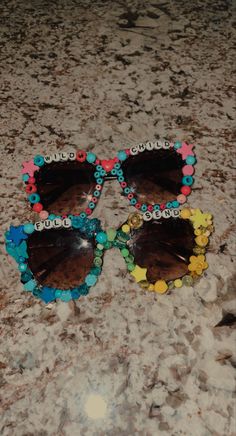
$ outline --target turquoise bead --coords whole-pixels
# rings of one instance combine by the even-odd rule
[[[71,292],[68,290],[64,290],[66,291],[61,291],[61,294],[59,298],[64,302],[69,302],[72,298]],[[56,292],[55,293],[56,295]]]
[[[27,269],[27,264],[23,263],[20,263],[18,267],[19,271],[21,272],[25,272]]]
[[[182,183],[187,186],[191,186],[193,183],[193,178],[190,176],[184,176],[182,179]]]
[[[194,165],[196,161],[196,158],[193,156],[187,156],[186,161],[185,159],[186,164],[190,165]]]
[[[90,209],[94,209],[95,207],[95,203],[91,202],[90,201],[88,206]]]
[[[127,159],[127,155],[126,152],[122,150],[123,151],[119,151],[117,155],[118,159],[121,161],[123,161]]]
[[[100,177],[100,172],[96,171],[94,174],[94,176],[96,179]]]
[[[27,223],[26,225],[25,223],[23,230],[24,228],[24,232],[27,234],[30,234],[34,232],[34,225],[31,223]]]
[[[119,182],[123,182],[124,180],[124,176],[118,176],[118,180]]]
[[[78,288],[73,288],[71,291],[71,295],[72,299],[78,299],[80,296],[80,292]]]
[[[87,295],[89,291],[87,284],[84,284],[79,287],[79,291],[81,295]]]
[[[85,279],[85,283],[90,287],[94,285],[95,285],[95,284],[97,280],[97,276],[92,274],[88,274]]]
[[[80,215],[80,218],[85,219],[83,218],[87,218],[87,216],[85,212],[81,212],[83,213],[80,213],[79,217]]]
[[[48,217],[49,220],[54,220],[56,216],[55,214],[50,214]]]
[[[94,153],[90,152],[89,152],[88,151],[87,156],[86,158],[89,163],[94,163],[96,160],[96,155]]]
[[[56,289],[55,292],[55,298],[61,298],[62,291],[60,289]]]
[[[117,173],[116,169],[114,167],[111,171],[111,175],[116,175]]]
[[[172,202],[167,202],[166,204],[166,208],[170,209],[170,208],[174,207],[173,206]]]
[[[125,186],[124,192],[125,194],[129,194],[131,192],[130,188],[126,187]]]
[[[101,271],[101,270],[102,269],[97,266],[93,267],[90,271],[90,274],[98,276],[99,274],[100,276]]]
[[[155,212],[156,210],[160,210],[160,205],[156,204],[155,203],[154,208]]]
[[[31,292],[36,288],[37,284],[35,280],[33,279],[30,280],[26,283],[24,285],[24,289],[27,291],[31,291]]]
[[[96,168],[96,170],[100,172],[102,169],[103,171],[103,169],[101,165],[97,165]]]
[[[34,193],[28,196],[29,201],[33,204],[38,203],[40,200],[40,196],[38,194]]]
[[[34,159],[34,164],[40,167],[44,165],[44,157],[40,155],[36,155]]]
[[[95,190],[93,194],[95,197],[99,197],[100,195],[100,191],[96,190]]]
[[[29,178],[29,175],[27,174],[23,174],[22,176],[22,180],[25,182],[27,182]]]
[[[177,200],[173,201],[172,204],[173,208],[178,208],[180,204]]]
[[[96,181],[100,186],[103,182],[103,178],[99,177],[99,179],[98,177]]]
[[[96,239],[98,243],[103,244],[107,241],[107,236],[105,232],[100,232],[96,235]]]
[[[141,211],[143,212],[147,211],[147,205],[143,204],[141,207]]]
[[[132,205],[135,205],[137,202],[138,201],[134,198],[133,197],[130,201],[131,206]]]
[[[181,148],[182,144],[180,141],[176,141],[174,144],[174,148],[177,149]]]

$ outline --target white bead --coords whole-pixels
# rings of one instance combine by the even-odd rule
[[[152,214],[153,218],[156,219],[160,219],[161,217],[161,211],[159,210],[154,210]]]
[[[52,162],[52,156],[47,155],[44,157],[44,161],[48,164]]]
[[[160,142],[159,140],[154,143],[154,148],[157,150],[162,148],[162,145],[161,140]]]
[[[171,145],[170,142],[166,141],[164,141],[163,144],[163,148],[165,149],[169,149]]]
[[[74,161],[72,160],[76,160],[76,153],[74,152],[69,152],[68,155],[69,160]]]
[[[179,217],[180,213],[179,209],[172,209],[171,211],[171,215],[174,217]]]
[[[59,218],[55,218],[53,221],[53,226],[54,228],[58,228],[62,226],[62,220]]]
[[[141,152],[145,151],[146,147],[147,146],[143,143],[141,143],[138,145],[138,149],[140,153]]]
[[[66,152],[61,152],[60,155],[60,160],[63,161],[67,161],[68,159],[68,153]]]
[[[154,143],[150,141],[146,143],[146,149],[149,151],[153,150],[155,146],[155,143]]]
[[[172,216],[171,211],[170,209],[166,209],[162,211],[162,217],[165,218],[170,218]]]
[[[143,213],[143,220],[146,221],[150,221],[152,218],[152,213],[149,211],[145,211],[147,212]]]
[[[35,230],[38,231],[42,231],[44,227],[44,225],[42,221],[38,221],[40,222],[36,222],[34,225]]]
[[[52,155],[52,160],[56,162],[60,161],[60,154],[58,153],[56,153]]]
[[[133,155],[137,155],[139,151],[138,152],[138,147],[136,146],[132,147],[130,149],[130,154]]]
[[[67,228],[71,227],[71,220],[68,218],[64,218],[62,221],[62,223],[63,227]]]
[[[43,223],[44,225],[44,229],[49,229],[53,227],[53,223],[52,220],[47,219],[47,221],[46,219]]]

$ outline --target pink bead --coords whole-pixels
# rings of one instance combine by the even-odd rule
[[[122,188],[123,188],[127,187],[127,183],[125,182],[121,182],[120,184]]]
[[[119,161],[118,157],[116,157],[112,160],[116,163],[120,162]]]
[[[36,183],[35,182],[35,178],[33,177],[29,177],[28,181],[27,182],[27,183],[32,184]]]
[[[129,192],[128,196],[127,196],[130,201],[134,196],[134,194],[130,193]]]
[[[93,197],[92,200],[93,203],[97,203],[98,199],[97,197]]]
[[[185,203],[186,201],[186,196],[182,194],[181,194],[177,196],[177,201],[181,204]]]
[[[87,215],[91,215],[92,211],[90,208],[86,208],[85,211]]]
[[[151,211],[149,212],[153,211],[153,206],[151,205],[149,205],[147,209],[149,210],[147,211]]]
[[[95,190],[101,191],[100,190],[102,189],[102,185],[99,185],[99,184],[95,186]]]
[[[194,169],[192,165],[185,165],[182,169],[183,176],[184,175],[192,175],[194,173]]]
[[[125,151],[128,156],[130,155],[130,149],[126,149]]]
[[[42,220],[46,220],[47,219],[49,214],[48,213],[46,210],[42,210],[39,214],[39,215]]]
[[[135,206],[137,208],[135,209],[140,209],[141,207],[141,203],[137,202]]]
[[[100,164],[100,160],[98,159],[96,159],[95,164],[95,165],[99,165]]]
[[[181,193],[185,195],[186,196],[190,194],[191,192],[191,188],[188,186],[182,186],[181,191]]]
[[[161,203],[163,204],[160,204],[160,209],[163,210],[166,208],[166,204],[165,203]]]
[[[174,147],[174,143],[170,143],[170,147],[173,148]]]

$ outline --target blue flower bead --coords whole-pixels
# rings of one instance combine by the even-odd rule
[[[36,155],[34,159],[34,164],[40,167],[44,165],[45,161],[44,163],[44,157],[40,155]]]
[[[105,232],[99,232],[96,236],[96,241],[101,244],[104,244],[107,240],[107,236]]]

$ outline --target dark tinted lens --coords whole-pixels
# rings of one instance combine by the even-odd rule
[[[143,226],[140,230],[136,230],[133,235],[131,241],[130,250],[135,257],[135,261],[139,266],[148,268],[147,279],[152,283],[159,279],[171,280],[184,276],[188,271],[189,257],[193,254],[194,242],[194,234],[192,226],[188,221],[179,219],[170,218],[149,222],[145,222]]]
[[[82,283],[92,266],[94,257],[94,245],[92,241],[87,239],[77,230],[60,229],[56,230],[53,229],[40,232],[35,232],[29,237],[28,242],[29,266],[35,277],[40,284],[61,289],[66,289],[75,287]]]
[[[92,195],[95,188],[95,180],[93,176],[94,172],[94,167],[88,163],[80,163],[76,161],[69,161],[65,162],[52,162],[54,163],[44,165],[39,172],[35,173],[37,187],[44,209],[60,215],[68,211],[71,213],[80,213],[86,206],[89,200],[88,196]]]
[[[183,176],[182,171],[183,161],[180,155],[173,150],[169,150],[159,149],[161,150],[145,151],[126,160],[122,166],[125,178],[129,186],[133,188],[138,198],[141,203],[159,203],[171,201],[179,194],[182,185],[181,181]]]

